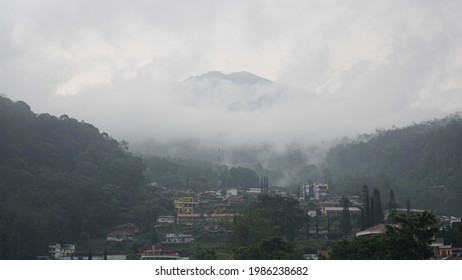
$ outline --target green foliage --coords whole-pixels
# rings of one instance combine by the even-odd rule
[[[262,241],[278,237],[288,240],[293,240],[297,235],[299,230],[303,225],[304,217],[298,201],[290,198],[275,197],[266,195],[260,195],[257,201],[248,206],[235,220],[234,225],[234,232],[232,240],[234,246],[238,247],[242,246],[249,247]]]
[[[384,217],[383,210],[382,206],[380,193],[378,189],[376,187],[373,191],[373,200],[374,202],[372,215],[373,221],[373,225],[374,225],[385,222],[384,221]]]
[[[250,169],[241,167],[232,167],[229,172],[229,177],[227,181],[226,182],[228,186],[239,187],[253,187],[258,186],[259,180],[259,178],[255,172]]]
[[[254,187],[258,186],[259,179],[256,173],[252,169],[241,167],[233,167],[230,169],[224,165],[218,166],[210,163],[194,160],[190,160],[175,158],[161,158],[153,156],[148,158],[144,159],[147,169],[148,174],[151,180],[160,184],[160,185],[175,189],[201,191],[215,189],[219,189],[225,187]]]
[[[198,248],[193,251],[191,258],[191,259],[196,260],[216,260],[217,258],[217,254],[213,249],[207,248]]]
[[[341,231],[344,236],[348,236],[351,232],[352,227],[351,224],[351,220],[349,210],[349,201],[347,197],[343,196],[341,202],[343,209],[342,213],[341,226]]]
[[[244,247],[240,247],[234,250],[234,258],[238,259],[253,260],[288,260],[301,259],[301,254],[295,250],[295,246],[279,237],[273,237],[273,238],[261,241],[252,245]]]
[[[114,225],[127,222],[138,222],[142,225],[149,225],[147,215],[155,215],[148,203],[143,203],[144,200],[153,200],[153,195],[144,194],[144,166],[140,158],[133,157],[114,140],[104,133],[100,133],[96,127],[76,120],[64,115],[59,118],[47,114],[35,115],[24,102],[13,102],[6,98],[0,97],[0,255],[0,259],[34,259],[38,255],[46,255],[48,251],[48,244],[55,242],[65,243],[86,242],[91,238],[104,236]],[[134,207],[139,202],[141,206]]]
[[[383,234],[379,234],[372,236],[361,236],[348,239],[343,239],[335,243],[331,249],[331,259],[389,259],[393,260],[402,259],[412,260],[423,259],[429,259],[433,253],[429,245],[433,237],[438,231],[437,217],[434,214],[427,212],[416,214],[406,214],[400,213],[396,214],[394,218],[400,226],[397,227],[387,226],[387,231]]]
[[[460,184],[462,180],[462,127],[462,119],[458,114],[443,119],[432,121],[403,128],[395,128],[388,130],[379,130],[375,134],[339,145],[329,151],[326,158],[326,166],[330,168],[334,177],[337,191],[347,193],[357,192],[357,185],[366,184],[376,187],[383,193],[388,193],[393,187],[397,199],[396,203],[404,207],[404,200],[407,195],[411,197],[416,208],[432,209],[436,211],[458,216],[462,215],[462,188]]]

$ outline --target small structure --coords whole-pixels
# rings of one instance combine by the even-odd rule
[[[73,244],[65,244],[61,245],[60,243],[51,243],[53,244],[49,244],[49,255],[51,259],[59,260],[64,258],[70,256],[75,253],[75,245]]]
[[[324,215],[338,213],[342,213],[343,211],[343,207],[334,207],[324,206],[326,207],[322,207],[322,214]],[[359,214],[361,213],[361,209],[357,207],[348,207],[350,214]]]
[[[453,255],[452,248],[452,244],[446,245],[444,243],[444,239],[442,238],[436,238],[430,245],[431,249],[432,248],[434,255],[436,259],[444,259],[452,256]]]
[[[321,200],[328,196],[329,190],[328,184],[326,184],[318,182],[311,182],[307,184],[302,185],[300,191],[301,191],[300,195],[304,200],[306,196],[308,196],[310,200]]]
[[[217,224],[228,223],[232,223],[237,215],[238,214],[232,213],[213,213],[208,217],[207,221],[213,223]]]
[[[183,233],[178,234],[172,233],[168,233],[170,234],[166,234],[164,243],[173,244],[179,244],[190,243],[194,241],[194,239],[191,234],[181,234]]]
[[[249,188],[247,191],[247,193],[253,194],[257,194],[261,193],[261,188]]]
[[[124,231],[133,235],[135,235],[139,234],[140,230],[139,227],[134,224],[130,223],[126,223],[128,224],[121,224],[115,227],[114,230],[117,231]]]
[[[174,224],[176,220],[176,217],[174,216],[159,216],[157,220],[157,223],[160,224]]]
[[[154,246],[152,246],[152,249],[145,250],[141,255],[141,260],[179,260],[180,258],[179,254],[175,251],[161,248],[157,248]]]
[[[303,257],[304,260],[318,260],[319,258],[318,254],[304,254]]]
[[[107,235],[106,240],[112,242],[116,242],[133,241],[135,236],[140,233],[140,231],[139,227],[134,224],[130,223],[126,223],[128,224],[122,224],[115,226],[112,232],[111,232]]]
[[[116,242],[133,241],[134,239],[134,235],[126,231],[120,230],[116,231],[114,231],[108,234],[106,240],[112,242]]]
[[[178,214],[177,216],[176,223],[178,224],[189,225],[200,224],[204,223],[205,220],[203,216],[207,214]]]
[[[356,236],[369,236],[374,235],[381,234],[385,233],[387,229],[387,225],[392,227],[397,228],[400,226],[396,224],[378,224],[374,226],[373,226],[362,231],[356,233]]]

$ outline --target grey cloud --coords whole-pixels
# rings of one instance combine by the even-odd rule
[[[0,91],[13,98],[27,101],[35,111],[69,115],[93,123],[116,137],[138,142],[148,138],[164,143],[194,140],[197,145],[211,146],[268,145],[281,150],[294,144],[307,146],[328,139],[373,131],[377,127],[399,126],[445,115],[462,109],[462,47],[462,24],[458,17],[462,12],[462,4],[457,1],[288,1],[63,1],[1,1],[0,7],[5,13],[0,14]],[[278,83],[268,85],[244,86],[222,81],[218,84],[177,82],[213,70],[227,72],[248,71]]]

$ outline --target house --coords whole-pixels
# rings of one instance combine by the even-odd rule
[[[174,224],[176,220],[176,217],[174,216],[159,216],[157,220],[157,223],[160,224]]]
[[[237,196],[238,194],[238,190],[235,188],[230,188],[232,189],[227,189],[225,190],[225,194],[223,200],[225,200],[232,196]]]
[[[444,259],[452,256],[453,255],[452,248],[452,244],[446,245],[444,243],[444,239],[442,238],[436,238],[430,245],[431,249],[432,248],[434,255],[436,259]]]
[[[249,188],[247,191],[247,193],[253,194],[257,194],[261,193],[261,188]]]
[[[323,207],[322,208],[322,214],[325,215],[329,214],[342,213],[343,211],[343,207],[335,207],[325,206]],[[359,214],[361,213],[361,209],[357,207],[348,207],[350,214]]]
[[[314,182],[316,183],[312,183],[306,184],[301,187],[301,191],[300,195],[306,195],[310,196],[310,199],[319,200],[323,199],[328,196],[329,190],[328,184],[318,183],[320,182]]]
[[[152,246],[152,249],[148,249],[142,252],[140,260],[177,260],[181,259],[179,255],[176,251],[171,250],[162,248],[157,248],[154,246]]]
[[[115,227],[114,230],[117,231],[124,231],[133,235],[135,235],[139,234],[140,230],[141,229],[137,226],[131,223],[126,223],[128,224],[121,224]]]
[[[172,233],[168,233],[170,234],[166,234],[164,243],[173,244],[177,244],[190,243],[194,241],[194,239],[191,234],[181,234],[183,233],[178,234]]]
[[[233,213],[219,213],[221,214],[215,213],[211,213],[207,220],[208,222],[217,223],[231,223],[235,220],[233,219],[239,214]]]
[[[174,200],[175,209],[176,213],[181,214],[179,213],[189,214],[194,213],[194,208],[199,202],[193,197],[180,197]]]
[[[178,224],[189,225],[198,224],[202,224],[206,221],[205,220],[204,216],[208,216],[205,214],[177,214],[177,216],[176,223]]]
[[[272,196],[273,195],[279,196],[286,197],[288,192],[286,187],[274,186],[273,186],[269,188],[269,192]]]
[[[73,244],[65,244],[61,245],[60,243],[51,243],[53,244],[49,244],[49,255],[51,259],[53,259],[58,260],[71,255],[75,253],[75,245]]]
[[[116,242],[133,241],[134,239],[134,235],[126,231],[122,230],[116,230],[118,231],[114,231],[108,234],[106,240],[110,242]]]
[[[318,254],[303,254],[303,259],[306,260],[318,260],[319,258]]]
[[[232,234],[233,232],[232,230],[221,227],[216,226],[212,228],[206,228],[206,230],[207,230],[205,234],[207,238],[214,239],[219,239],[224,238]]]

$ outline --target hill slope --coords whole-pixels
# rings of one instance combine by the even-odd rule
[[[65,116],[59,118],[46,114],[37,115],[32,112],[25,102],[15,102],[0,96],[0,259],[33,259],[38,255],[47,254],[48,244],[54,242],[70,243],[79,242],[85,239],[104,236],[114,225],[125,222],[148,223],[155,216],[151,207],[139,208],[149,198],[143,194],[144,178],[144,166],[140,158],[134,157],[128,153],[124,142],[118,142],[91,125]]]
[[[403,202],[406,196],[410,196],[413,206],[431,209],[444,213],[462,215],[462,153],[462,119],[458,114],[443,119],[431,121],[403,128],[381,131],[369,136],[369,140],[339,145],[329,151],[326,162],[333,174],[340,189],[346,191],[359,190],[362,184],[367,183],[379,188],[386,196],[390,188],[396,189]]]

